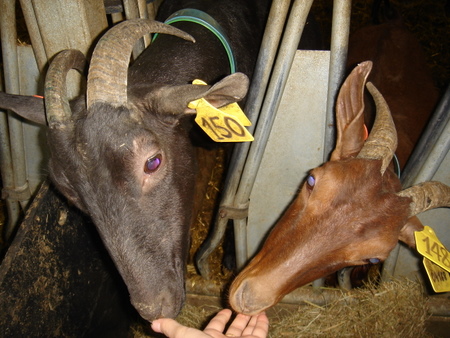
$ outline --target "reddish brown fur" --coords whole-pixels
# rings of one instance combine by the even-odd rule
[[[326,276],[344,267],[367,264],[370,259],[385,260],[399,239],[414,246],[413,232],[423,227],[416,217],[409,219],[409,198],[402,198],[395,194],[401,187],[399,180],[390,169],[380,176],[381,160],[355,158],[364,143],[363,120],[359,114],[364,108],[361,93],[363,78],[353,77],[346,89],[342,89],[337,104],[337,124],[341,131],[331,161],[311,171],[315,179],[315,187],[310,187],[306,181],[298,196],[273,229],[262,249],[234,281],[230,290],[230,304],[236,311],[251,314],[259,312],[275,304],[287,293],[318,278]],[[403,168],[438,99],[438,92],[426,68],[425,58],[418,42],[397,20],[396,21],[364,29],[354,35],[350,41],[348,64],[352,65],[367,60],[373,60],[374,70],[370,79],[384,96],[391,110],[398,133],[398,147],[396,153]],[[367,108],[364,112],[366,122],[370,127],[374,111]]]
[[[379,174],[380,161],[356,159],[329,162],[315,169],[311,173],[316,178],[316,185],[312,191],[306,183],[297,197],[271,233],[261,251],[235,280],[231,289],[231,304],[236,310],[247,313],[258,312],[278,302],[280,298],[294,289],[347,266],[366,264],[369,258],[385,259],[397,242],[402,225],[407,223],[409,200],[394,195],[400,188],[398,180],[392,172],[387,172],[382,178]],[[233,297],[243,297],[241,293],[234,294],[242,282],[246,285],[243,290],[249,291],[249,284],[254,283],[252,297],[246,297],[244,303],[237,305]],[[273,290],[266,290],[269,284]],[[319,253],[316,248],[322,248]]]

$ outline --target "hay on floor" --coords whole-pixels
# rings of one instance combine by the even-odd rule
[[[342,337],[346,336],[353,337],[431,337],[426,332],[425,322],[429,316],[427,309],[426,299],[423,294],[422,286],[418,283],[406,280],[383,283],[379,288],[363,288],[347,293],[343,292],[341,297],[326,306],[306,305],[299,306],[298,311],[291,313],[287,315],[283,314],[279,317],[271,318],[270,337]]]
[[[298,305],[286,304],[280,304],[269,310],[268,315],[270,323],[269,337],[370,337],[432,337],[426,331],[426,321],[429,317],[427,302],[423,288],[420,283],[405,279],[383,283],[378,286],[371,285],[348,292],[336,290],[338,296],[328,304],[324,306],[304,302]],[[177,320],[184,325],[201,329],[206,325],[211,317],[221,309],[220,300],[216,300],[217,305],[200,301],[196,305],[186,304]],[[142,329],[134,327],[134,337],[153,337],[148,333],[144,333]]]

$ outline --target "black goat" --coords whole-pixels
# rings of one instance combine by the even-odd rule
[[[94,50],[88,74],[87,93],[69,103],[65,93],[66,74],[71,68],[83,69],[84,57],[79,51],[63,51],[53,60],[46,78],[45,103],[51,157],[49,165],[50,175],[57,188],[72,202],[92,218],[130,293],[131,302],[145,320],[176,316],[185,299],[184,279],[197,169],[195,151],[190,138],[195,110],[188,108],[188,103],[199,98],[204,98],[217,107],[241,100],[246,94],[258,51],[268,10],[267,1],[215,1],[194,2],[168,1],[162,4],[158,18],[163,21],[169,14],[186,7],[202,10],[216,20],[228,37],[239,73],[229,75],[232,62],[221,42],[211,31],[196,23],[183,21],[168,25],[155,21],[130,20],[116,26],[106,33]],[[37,98],[0,93],[0,106],[41,123],[45,123],[44,101]],[[128,68],[132,47],[137,39],[149,32],[160,33],[149,47]],[[195,79],[201,79],[213,86],[189,84]]]

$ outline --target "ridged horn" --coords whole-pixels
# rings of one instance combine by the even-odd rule
[[[83,53],[78,50],[68,49],[69,50],[64,50],[55,56],[49,67],[45,80],[44,90],[47,121],[50,128],[54,128],[68,123],[71,119],[72,112],[71,111],[67,95],[66,82],[67,74],[71,69],[75,69],[81,72],[83,72],[86,62]]]
[[[91,107],[94,102],[107,102],[114,106],[119,106],[126,105],[127,101],[127,79],[129,62],[133,46],[137,40],[145,34],[150,33],[160,33],[173,35],[189,41],[195,42],[194,38],[188,34],[176,28],[156,21],[144,19],[135,19],[131,20],[127,20],[115,26],[105,33],[96,46],[94,50],[90,65],[88,76],[87,91],[87,108]]]
[[[358,158],[375,159],[382,159],[381,175],[383,175],[393,156],[397,147],[397,132],[388,105],[379,91],[370,81],[366,85],[375,102],[376,108],[376,118],[371,132],[363,147],[357,156]]]
[[[412,199],[410,206],[410,217],[414,216],[422,212],[432,209],[442,207],[450,207],[450,187],[440,182],[431,181],[415,185],[409,188],[403,190],[397,193],[398,196],[404,197],[408,197]]]

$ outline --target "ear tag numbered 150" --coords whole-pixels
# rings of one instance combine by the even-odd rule
[[[210,138],[216,142],[238,142],[253,141],[254,139],[252,135],[246,130],[245,126],[250,126],[251,123],[246,116],[237,103],[232,103],[218,109],[213,106],[203,98],[188,103],[188,107],[192,109],[196,109],[197,114],[195,120],[198,125],[203,129]],[[192,84],[205,84],[202,80],[195,80]]]
[[[424,256],[423,263],[430,279],[431,284],[435,292],[450,292],[450,253],[441,242],[440,242],[432,228],[425,226],[424,230],[415,232],[416,247],[418,252],[423,256]]]

